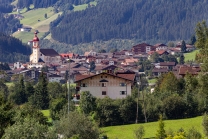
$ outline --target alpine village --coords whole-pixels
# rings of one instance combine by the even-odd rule
[[[144,139],[208,139],[208,18],[208,0],[202,0],[82,0],[0,0],[0,138],[5,139]]]

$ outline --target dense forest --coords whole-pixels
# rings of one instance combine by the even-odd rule
[[[25,62],[29,60],[28,56],[25,55],[29,55],[31,52],[31,51],[30,47],[27,46],[20,41],[20,40],[10,36],[6,35],[2,33],[0,33],[0,61],[5,62],[10,62],[23,61]]]
[[[20,8],[29,7],[31,3],[32,4],[34,5],[34,8],[46,8],[51,6],[62,7],[64,5],[72,4],[74,5],[78,5],[88,3],[91,1],[94,1],[92,0],[18,0],[17,6]]]
[[[169,0],[164,1],[158,0],[136,0],[120,0],[119,2],[116,0],[103,0],[98,2],[96,6],[82,11],[63,14],[63,18],[58,27],[51,27],[52,38],[58,41],[69,44],[76,44],[95,41],[100,40],[104,41],[112,39],[136,39],[141,41],[156,40],[154,41],[162,40],[166,42],[172,40],[180,40],[182,39],[187,40],[190,36],[194,34],[194,28],[197,22],[201,21],[207,17],[208,9],[205,5],[208,4],[208,1],[200,0],[179,0],[175,1]]]

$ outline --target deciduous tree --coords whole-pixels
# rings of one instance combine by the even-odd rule
[[[75,111],[76,112],[70,112],[70,114],[68,116],[64,117],[61,118],[59,123],[56,127],[57,132],[67,138],[69,138],[75,136],[79,136],[79,139],[98,139],[100,134],[99,128],[98,128],[96,124],[95,124],[83,114],[79,113]]]
[[[96,98],[93,96],[91,95],[89,91],[85,91],[81,93],[81,97],[79,107],[80,105],[80,108],[83,113],[88,115],[89,113],[95,111],[96,109],[96,102],[95,104]]]

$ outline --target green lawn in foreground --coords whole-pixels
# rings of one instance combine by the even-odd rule
[[[192,60],[194,61],[195,60],[195,56],[198,51],[199,53],[199,50],[196,50],[189,53],[185,53],[184,55],[185,57],[185,61]]]
[[[105,135],[106,134],[109,138],[110,139],[132,139],[134,138],[134,134],[133,131],[139,127],[141,125],[143,125],[145,130],[145,136],[143,137],[148,138],[155,137],[156,132],[158,128],[158,122],[151,122],[149,123],[133,124],[129,125],[117,126],[112,126],[101,128],[102,132],[103,130]],[[172,129],[174,132],[182,128],[186,131],[191,128],[194,127],[204,136],[203,134],[202,121],[202,116],[198,116],[200,117],[186,119],[176,120],[166,120],[164,121],[165,125],[165,129],[166,131]]]

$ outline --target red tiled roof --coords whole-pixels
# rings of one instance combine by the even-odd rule
[[[72,58],[74,55],[74,53],[65,53],[67,54],[63,53],[59,55],[64,58],[65,57]]]
[[[163,50],[158,50],[160,51],[155,51],[160,55],[161,55],[165,53],[165,52],[169,53],[167,51]]]
[[[133,74],[117,74],[117,76],[122,78],[127,79],[133,81],[134,81],[136,74],[135,73]]]
[[[134,81],[135,75],[136,74],[120,74],[116,75],[108,73],[103,73],[105,72],[99,74],[93,75],[76,75],[75,78],[75,82],[77,82],[81,80],[96,76],[97,76],[101,74],[105,74],[116,77],[129,80],[132,81]]]
[[[185,75],[187,72],[193,75],[197,75],[200,70],[198,69],[200,68],[195,68],[187,66],[181,66],[179,69],[179,70],[178,74],[181,75]]]
[[[175,66],[177,64],[174,62],[160,62],[160,66]]]

